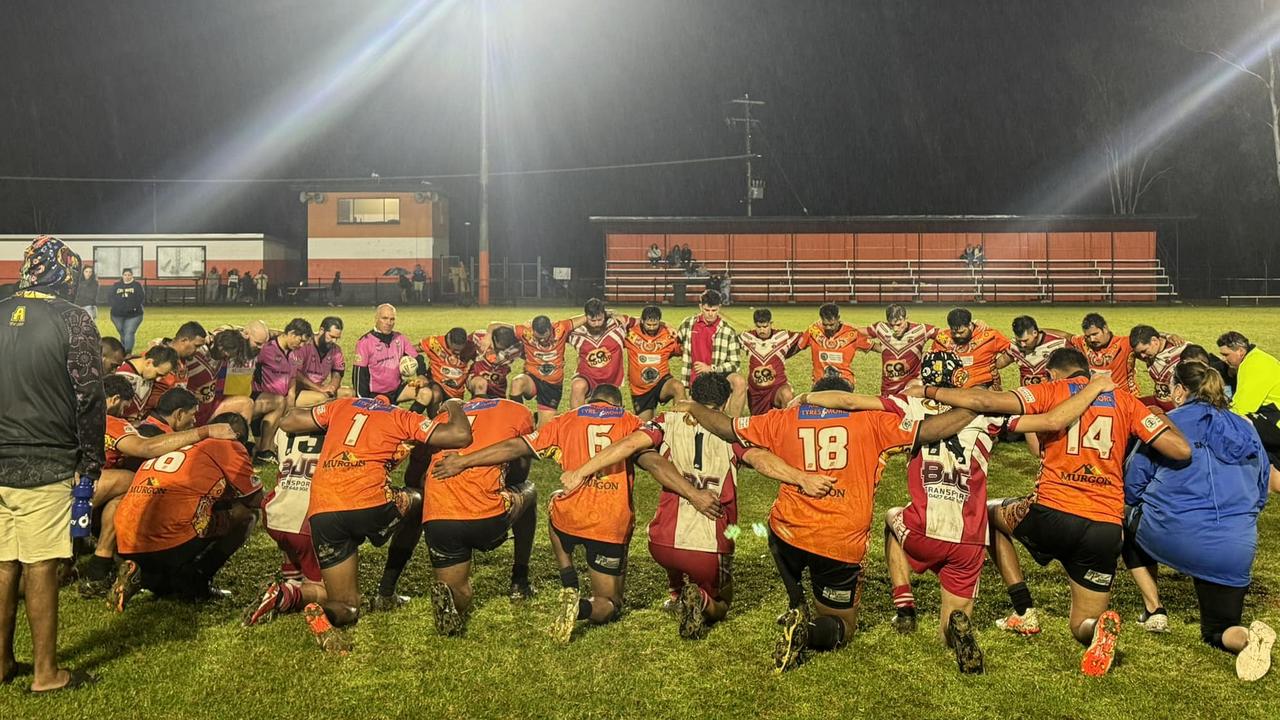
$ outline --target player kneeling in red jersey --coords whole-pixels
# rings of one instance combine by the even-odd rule
[[[681,402],[620,441],[602,450],[579,469],[562,473],[561,480],[568,492],[590,477],[655,447],[695,486],[717,495],[724,514],[714,519],[703,516],[679,494],[664,489],[660,496],[657,512],[648,527],[650,555],[667,571],[671,599],[663,606],[679,616],[680,636],[692,639],[704,636],[706,628],[725,617],[733,597],[732,564],[734,541],[725,531],[737,522],[737,466],[744,461],[766,476],[800,487],[805,493],[818,498],[830,491],[833,480],[794,469],[768,451],[727,442],[706,431],[684,410]],[[722,374],[702,374],[692,383],[692,402],[721,411],[732,395],[732,386]]]
[[[992,447],[1005,426],[1005,417],[978,416],[953,437],[920,446],[907,465],[907,485],[911,501],[906,507],[893,507],[886,513],[885,550],[896,614],[893,625],[898,632],[909,633],[916,628],[916,610],[910,582],[911,572],[935,572],[941,585],[940,630],[944,642],[954,650],[961,673],[983,672],[984,659],[973,632],[971,618],[988,541],[987,496],[987,468]],[[920,420],[950,409],[934,401],[897,395],[881,398],[830,392],[806,394],[804,402],[834,409],[857,410],[886,410],[907,419]],[[1101,378],[1044,415],[1024,416],[1019,420],[1024,432],[1061,430],[1079,417],[1098,393],[1113,388],[1108,378]],[[924,355],[921,376],[926,386],[953,387],[963,362],[952,353],[935,352]]]
[[[792,485],[782,485],[770,514],[769,546],[788,595],[789,609],[782,619],[783,633],[774,651],[775,673],[795,668],[811,650],[833,650],[843,646],[855,631],[862,583],[862,566],[870,533],[874,492],[884,469],[884,455],[953,436],[975,417],[970,411],[954,411],[917,421],[880,411],[850,413],[802,403],[763,415],[731,419],[718,412],[696,405],[689,408],[701,425],[724,440],[769,449],[790,465],[836,478],[832,491],[821,497],[810,497]],[[853,389],[842,377],[825,377],[814,386],[815,391],[836,390],[848,393]],[[816,616],[811,615],[801,582],[806,568],[810,574]]]
[[[426,482],[422,522],[435,580],[431,588],[433,608],[437,630],[443,636],[457,635],[463,631],[473,602],[473,590],[470,580],[472,556],[475,551],[491,552],[504,543],[510,532],[514,537],[514,559],[512,567],[510,598],[516,602],[534,595],[527,576],[536,528],[536,490],[528,478],[530,458],[522,457],[504,464],[475,467],[445,481]],[[463,410],[471,424],[473,440],[462,452],[476,452],[505,441],[518,440],[533,431],[532,413],[519,403],[500,398],[477,398],[465,404]],[[449,456],[438,453],[437,461]]]
[[[1123,465],[1125,449],[1134,437],[1171,460],[1189,460],[1192,451],[1184,436],[1163,418],[1152,414],[1131,393],[1119,388],[1098,395],[1079,419],[1064,430],[1039,433],[1044,455],[1034,495],[989,502],[989,520],[994,530],[992,552],[1009,592],[1016,613],[998,622],[998,627],[1022,634],[1039,633],[1039,622],[1011,540],[1017,538],[1041,566],[1057,559],[1067,571],[1071,591],[1070,630],[1077,640],[1089,647],[1082,659],[1081,670],[1092,677],[1107,673],[1112,663],[1120,625],[1119,615],[1107,608],[1121,547],[1124,506]],[[1088,387],[1090,361],[1076,348],[1063,348],[1052,353],[1047,366],[1053,380],[1007,392],[926,388],[917,392],[943,403],[980,412],[1021,415],[1045,412]],[[1020,433],[1021,418],[1009,420],[1009,430]]]
[[[281,420],[280,428],[289,433],[325,433],[318,466],[312,479],[307,519],[327,598],[321,603],[311,603],[303,609],[310,628],[323,650],[346,654],[351,644],[338,629],[359,620],[361,601],[358,582],[358,548],[366,539],[378,547],[392,540],[393,550],[403,541],[417,543],[422,499],[418,490],[391,487],[388,474],[407,454],[409,445],[429,443],[438,448],[460,448],[471,442],[471,431],[459,403],[450,401],[433,420],[374,399],[341,398],[310,409],[295,408]]]
[[[560,611],[551,631],[559,642],[568,642],[577,621],[587,620],[600,625],[615,620],[621,611],[628,547],[634,523],[632,492],[634,481],[633,463],[629,461],[610,466],[571,491],[553,492],[549,512],[549,533],[561,576]],[[439,459],[432,469],[433,480],[450,478],[470,468],[505,463],[532,455],[557,460],[564,471],[578,469],[597,453],[642,427],[640,419],[623,409],[621,391],[614,385],[598,385],[590,395],[588,403],[559,417],[524,436],[508,440],[471,454],[452,454]],[[661,485],[688,500],[697,511],[713,519],[722,512],[715,494],[693,487],[670,462],[655,453],[642,453],[634,463],[649,471]],[[583,545],[590,572],[591,596],[581,599],[578,575],[573,562],[573,551]]]

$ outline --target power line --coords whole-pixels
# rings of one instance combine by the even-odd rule
[[[800,197],[785,170],[777,158],[778,154],[768,137],[763,131],[763,126],[757,121],[760,137],[769,149],[768,157],[779,172],[792,195],[795,200],[800,207],[804,215],[809,216],[809,210]]]
[[[73,176],[0,175],[0,181],[23,182],[140,184],[294,184],[344,182],[436,180],[478,178],[480,173],[456,173],[452,174],[385,176],[374,174],[370,176],[348,177],[274,178],[140,178]],[[664,167],[744,160],[755,156],[748,153],[724,156],[563,168],[497,171],[491,172],[491,176],[511,177],[579,173],[657,167]]]

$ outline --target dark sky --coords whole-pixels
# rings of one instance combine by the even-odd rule
[[[1105,175],[1098,171],[1105,139],[1165,126],[1147,172],[1169,168],[1139,205],[1139,212],[1195,215],[1180,231],[1186,291],[1212,258],[1214,274],[1255,272],[1261,260],[1280,263],[1271,235],[1280,216],[1280,195],[1262,86],[1196,50],[1231,47],[1266,25],[1256,2],[965,0],[855,2],[711,0],[490,0],[492,166],[495,171],[614,164],[740,153],[742,136],[724,125],[729,99],[745,92],[764,101],[757,168],[769,184],[757,214],[800,214],[799,199],[815,214],[1110,212]],[[219,1],[8,2],[0,23],[0,175],[151,177],[339,177],[469,173],[478,168],[479,69],[478,2]],[[740,162],[566,175],[495,178],[491,187],[494,254],[579,260],[588,271],[601,239],[585,220],[590,215],[721,215],[742,213]],[[296,188],[286,185],[156,185],[154,207],[151,186],[0,181],[0,231],[151,231],[181,231],[264,231],[300,240],[306,230]],[[454,238],[476,211],[476,182],[457,178],[436,182],[453,200]],[[1213,92],[1195,92],[1224,74]]]

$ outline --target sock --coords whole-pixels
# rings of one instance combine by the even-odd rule
[[[297,609],[302,603],[303,598],[301,584],[295,581],[288,581],[280,584],[281,594],[278,609],[281,612],[289,612]]]
[[[111,577],[114,566],[113,558],[94,555],[91,557],[86,570],[88,578],[92,580],[103,580]]]
[[[528,574],[529,567],[527,563],[514,563],[512,569],[512,582],[516,584],[529,585]]]
[[[399,579],[412,556],[417,544],[416,540],[412,543],[406,543],[400,546],[394,543],[390,546],[384,571],[378,586],[378,594],[384,597],[394,595]]]
[[[809,647],[818,650],[833,650],[841,646],[844,640],[844,624],[839,618],[828,616],[818,616],[811,624],[809,630]]]
[[[1007,589],[1011,602],[1016,612],[1020,615],[1025,614],[1028,609],[1034,607],[1034,602],[1029,590],[1024,581],[1010,586]]]
[[[575,568],[571,566],[560,570],[560,579],[563,587],[566,588],[578,589],[580,585],[578,575]]]
[[[894,586],[891,593],[893,603],[899,614],[906,614],[915,615],[915,610],[914,595],[913,595],[910,584]]]
[[[579,600],[577,620],[586,620],[590,618],[592,613],[592,604],[589,598],[583,598]]]

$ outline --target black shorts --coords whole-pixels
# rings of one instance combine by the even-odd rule
[[[563,383],[552,384],[531,375],[530,376],[536,388],[536,402],[538,407],[548,409],[554,410],[558,409],[562,399],[563,393]]]
[[[428,545],[431,566],[438,569],[445,568],[471,561],[474,551],[489,552],[501,546],[507,539],[510,525],[506,513],[489,518],[474,520],[434,520],[423,523],[424,537]]]
[[[804,569],[809,569],[813,597],[823,605],[838,610],[854,608],[859,604],[862,577],[860,565],[840,561],[795,547],[781,540],[770,527],[768,540],[769,548],[787,591],[792,607],[804,602],[801,584]]]
[[[1280,468],[1280,428],[1277,424],[1280,420],[1280,411],[1275,410],[1275,406],[1269,404],[1248,416],[1259,436],[1272,467]]]
[[[629,543],[616,544],[574,536],[559,530],[549,523],[550,530],[559,537],[561,546],[570,556],[579,545],[583,546],[589,568],[604,575],[615,576],[622,576],[626,569]]]
[[[1055,560],[1060,562],[1071,579],[1088,590],[1099,592],[1110,592],[1117,567],[1117,558],[1122,548],[1122,528],[1119,524],[1096,521],[1034,503],[1029,497],[1005,500],[1004,506],[1021,502],[1030,503],[1025,516],[1013,529],[1012,536],[1020,541],[1039,565],[1044,566]]]
[[[1245,597],[1248,587],[1231,587],[1199,579],[1192,579],[1201,615],[1200,625],[1202,641],[1219,649],[1225,649],[1222,640],[1223,632],[1231,627],[1240,625]]]
[[[669,374],[659,379],[653,387],[648,391],[639,395],[632,393],[632,397],[633,413],[638,414],[647,411],[651,411],[656,410],[661,401],[661,394],[667,383],[673,379]]]
[[[390,502],[383,505],[357,510],[326,512],[311,516],[310,525],[312,540],[320,569],[326,569],[335,566],[355,554],[359,546],[366,540],[379,547],[385,544],[397,530],[403,518],[396,503]]]
[[[160,597],[175,596],[186,599],[195,599],[207,594],[212,575],[210,571],[201,567],[201,559],[217,541],[217,537],[197,537],[172,548],[153,552],[130,554],[121,553],[121,556],[137,563],[141,572],[142,586]],[[217,568],[211,568],[215,573]]]

